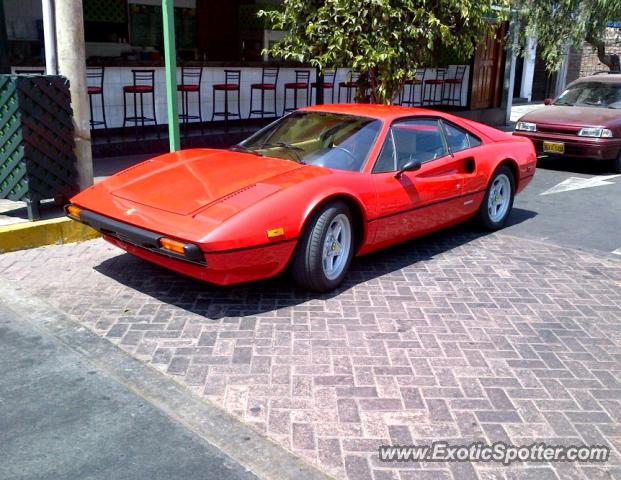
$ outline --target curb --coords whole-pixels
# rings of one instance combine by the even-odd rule
[[[38,247],[46,245],[70,243],[88,240],[100,237],[100,233],[85,225],[65,217],[53,219],[0,226],[0,253],[4,253],[14,251]]]

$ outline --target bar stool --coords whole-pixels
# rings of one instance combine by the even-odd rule
[[[309,91],[310,70],[295,70],[295,74],[296,78],[295,82],[284,83],[285,89],[283,111],[283,115],[288,112],[298,109],[298,91],[302,90],[306,90],[306,105],[309,105],[309,97],[310,89]],[[294,96],[293,101],[293,107],[287,107],[287,92],[292,89]]]
[[[276,104],[277,98],[277,92],[276,92],[279,73],[279,67],[263,67],[261,83],[257,83],[251,84],[250,107],[248,118],[251,118],[253,114],[261,115],[263,119],[266,115],[277,117],[277,108]],[[273,91],[273,111],[265,111],[265,95],[267,91]],[[261,99],[261,104],[260,109],[253,109],[253,95],[255,90],[259,90]]]
[[[331,92],[331,103],[334,103],[334,81],[336,74],[336,70],[326,70],[323,75],[324,79],[323,86],[324,91],[329,89]],[[312,101],[313,90],[317,90],[317,82],[311,82],[311,99]]]
[[[414,77],[405,81],[399,97],[399,104],[401,105],[414,106],[418,105],[418,106],[422,105],[422,86],[425,79],[426,68],[422,68],[416,70]],[[418,86],[421,94],[420,96],[420,100],[416,101],[416,87]],[[405,99],[406,87],[409,87],[409,95]]]
[[[463,81],[466,69],[466,65],[457,65],[454,76],[451,78],[444,79],[444,84],[449,88],[446,88],[446,96],[444,90],[442,96],[442,102],[447,101],[446,105],[453,105],[451,106],[461,105]]]
[[[444,88],[444,80],[447,70],[448,69],[441,67],[443,68],[435,68],[435,78],[428,79],[424,80],[423,85],[423,98],[422,100],[423,104],[432,105],[438,105],[442,104],[442,99]],[[440,99],[437,98],[437,90],[440,86]],[[429,91],[430,95],[427,97],[427,87],[429,87]]]
[[[187,124],[191,120],[197,119],[200,122],[201,132],[204,132],[204,128],[202,116],[201,97],[201,83],[203,68],[201,67],[190,67],[182,66],[181,71],[181,84],[177,86],[177,91],[181,93],[181,112],[179,116],[183,123]],[[189,112],[189,97],[190,93],[196,93],[198,101],[198,115],[191,115]]]
[[[99,67],[86,67],[87,77],[87,93],[89,98],[90,116],[90,124],[92,130],[98,125],[103,125],[106,130],[107,128],[103,87],[104,83],[104,76],[105,70],[103,66]],[[101,96],[102,120],[95,120],[93,112],[93,96]]]
[[[133,122],[136,130],[136,139],[138,136],[138,122],[144,128],[145,122],[153,122],[157,128],[154,88],[154,82],[155,70],[133,69],[132,72],[133,80],[133,84],[123,86],[123,104],[124,109],[123,128],[124,130],[127,122]],[[144,113],[144,101],[143,96],[150,93],[152,97],[152,113],[153,117],[147,117]],[[127,94],[133,95],[133,116],[127,116]],[[140,102],[140,115],[138,115],[137,102],[139,96]],[[159,130],[157,130],[157,135],[159,139]]]
[[[224,117],[225,127],[226,132],[228,129],[228,117],[236,117],[241,119],[240,104],[240,90],[241,70],[228,70],[224,69],[225,77],[225,83],[221,84],[213,84],[213,101],[212,122],[216,116],[220,116]],[[237,113],[230,112],[228,103],[229,97],[229,92],[233,92],[237,91]],[[216,91],[220,91],[224,92],[224,111],[216,111]]]
[[[339,82],[338,95],[337,99],[338,103],[341,103],[341,92],[344,87],[347,91],[346,99],[348,104],[352,102],[352,91],[358,89],[358,83],[360,76],[359,72],[355,72],[350,69],[349,76],[349,80]]]

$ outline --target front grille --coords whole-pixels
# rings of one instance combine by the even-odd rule
[[[565,126],[549,125],[545,125],[537,124],[537,132],[542,133],[548,133],[564,135],[576,135],[582,127]]]

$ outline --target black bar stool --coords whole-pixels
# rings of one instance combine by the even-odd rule
[[[341,103],[341,92],[344,87],[347,92],[346,98],[348,103],[352,103],[352,91],[357,90],[358,86],[358,82],[360,75],[359,73],[354,71],[350,70],[349,75],[349,80],[339,82],[338,95],[337,99],[338,103]]]
[[[228,121],[229,117],[236,117],[241,119],[240,104],[240,88],[241,70],[224,70],[225,76],[225,84],[213,84],[213,101],[212,122],[216,116],[220,116],[224,117],[225,125],[225,131],[228,131]],[[234,92],[237,91],[237,113],[230,112],[228,103],[229,97],[229,92]],[[224,111],[216,111],[216,91],[224,91]]]
[[[331,103],[334,103],[334,81],[336,74],[336,70],[326,70],[324,73],[324,84],[323,82],[324,96],[325,94],[325,90],[331,90]],[[317,90],[317,82],[311,82],[311,99],[312,101],[313,90]]]
[[[138,122],[143,128],[146,122],[153,122],[157,128],[154,88],[154,80],[155,70],[132,69],[133,79],[133,84],[129,85],[123,86],[123,103],[124,110],[123,129],[125,129],[126,123],[130,122],[134,123],[136,131],[136,139],[138,136]],[[144,113],[144,103],[143,96],[150,93],[152,97],[152,113],[153,117],[147,117]],[[133,95],[133,116],[127,116],[127,94]],[[138,95],[140,103],[140,115],[138,115]],[[159,130],[157,130],[157,135],[159,139]]]
[[[251,118],[253,114],[260,115],[263,119],[266,115],[277,117],[277,108],[276,104],[277,98],[277,84],[279,73],[279,67],[263,67],[261,83],[257,83],[251,84],[250,107],[248,118]],[[273,111],[265,111],[265,95],[267,91],[273,91]],[[253,109],[253,96],[254,90],[259,90],[261,99],[261,104],[260,109]]]
[[[426,68],[422,68],[416,70],[414,77],[405,81],[402,91],[400,93],[399,104],[401,105],[414,106],[418,105],[418,106],[422,105],[422,86],[425,79]],[[419,87],[420,93],[420,100],[416,100],[416,87]],[[408,88],[408,94],[406,100],[406,88]]]
[[[90,115],[90,121],[91,129],[94,129],[98,125],[103,125],[106,130],[107,128],[107,124],[106,120],[104,96],[104,80],[105,68],[102,66],[98,67],[86,67],[87,77],[87,91],[89,99]],[[93,112],[93,96],[100,96],[102,112],[102,120],[95,120]]]
[[[201,132],[204,132],[204,128],[202,116],[201,97],[201,84],[203,68],[201,67],[190,67],[182,66],[181,71],[181,84],[177,86],[177,91],[181,93],[181,112],[179,117],[183,123],[187,124],[191,120],[197,120],[200,122]],[[191,115],[189,112],[189,97],[190,93],[196,93],[198,101],[198,115]]]
[[[445,93],[443,90],[442,102],[447,101],[446,105],[459,106],[461,103],[463,81],[466,69],[466,65],[457,65],[454,76],[444,80],[444,84],[447,88]]]
[[[423,83],[423,104],[430,105],[441,105],[444,89],[444,80],[447,70],[445,67],[435,69],[435,78],[426,79]],[[440,99],[437,98],[437,89],[440,88]],[[430,95],[427,95],[428,90]]]
[[[298,92],[306,90],[306,105],[309,105],[309,91],[310,70],[295,70],[295,74],[296,78],[295,82],[285,83],[285,90],[283,110],[283,116],[286,112],[295,111],[298,107]],[[287,107],[287,92],[292,89],[294,95],[293,102],[293,107]]]

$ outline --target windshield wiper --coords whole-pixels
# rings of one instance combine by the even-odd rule
[[[295,158],[291,158],[300,163],[304,163],[298,152],[306,152],[303,148],[284,142],[275,142],[273,143],[265,143],[261,144],[259,148],[283,148],[288,152],[292,153]]]
[[[231,151],[238,151],[251,154],[258,156],[264,156],[262,153],[254,149],[245,146],[241,144],[235,144],[228,149]]]

